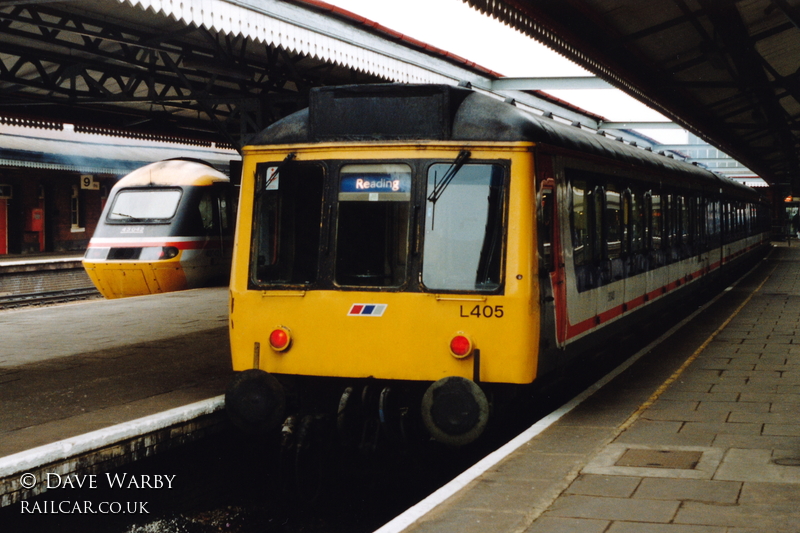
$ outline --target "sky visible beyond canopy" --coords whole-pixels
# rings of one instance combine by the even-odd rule
[[[324,0],[329,3],[367,18],[391,29],[452,53],[509,77],[586,76],[590,73],[538,42],[471,8],[461,0]],[[560,90],[546,92],[565,101],[612,121],[668,121],[662,115],[618,90]],[[682,130],[642,130],[643,133],[663,143],[685,143],[688,135]]]

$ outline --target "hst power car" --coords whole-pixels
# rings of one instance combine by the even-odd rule
[[[185,159],[172,159],[147,165],[134,171],[120,180],[112,189],[83,261],[86,272],[100,292],[108,299],[183,290],[214,284],[227,284],[229,279],[236,200],[228,177],[204,162]]]

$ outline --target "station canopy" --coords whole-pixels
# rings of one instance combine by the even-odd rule
[[[781,0],[463,0],[473,7],[542,42],[617,87],[632,95],[743,163],[780,191],[800,193],[800,9],[800,0]]]
[[[186,137],[240,148],[246,139],[276,120],[306,105],[310,87],[394,81],[414,83],[449,83],[469,75],[491,75],[485,70],[387,29],[317,0],[278,1],[274,0],[67,0],[0,1],[0,116],[10,122],[28,121],[31,127],[47,127],[63,123],[74,124],[76,132],[106,135],[129,135],[152,140],[178,141]]]
[[[266,2],[286,15],[282,21],[258,9],[260,2],[205,0],[160,1],[88,0],[47,1],[46,0],[0,2],[0,115],[9,123],[20,123],[24,117],[28,126],[49,128],[58,123],[74,124],[76,132],[106,135],[132,135],[156,141],[174,142],[187,137],[240,148],[243,137],[255,133],[273,121],[304,106],[308,88],[317,85],[376,82],[382,79],[371,71],[354,71],[346,61],[334,62],[322,50],[331,43],[307,38],[314,32],[296,33],[287,19],[301,17],[296,7],[284,2]],[[321,14],[312,12],[306,22]]]
[[[0,4],[0,123],[28,120],[32,128],[72,124],[76,133],[132,137],[157,141],[180,142],[187,138],[237,150],[270,123],[306,105],[310,87],[392,81],[411,83],[456,83],[469,80],[475,88],[488,87],[500,75],[318,0],[14,0]],[[797,0],[558,0],[464,0],[474,7],[543,42],[657,110],[742,163],[770,183],[800,192],[797,118],[800,113],[800,36]],[[599,120],[537,91],[518,92],[517,103],[534,97],[538,109],[581,122]]]

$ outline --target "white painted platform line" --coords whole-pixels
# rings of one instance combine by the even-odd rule
[[[536,422],[526,430],[500,448],[487,456],[444,486],[379,529],[374,533],[399,533],[405,530],[421,518],[461,490],[467,485],[507,457],[527,442],[545,430],[588,398],[650,350],[656,343],[654,342],[597,382],[557,410]]]
[[[215,412],[224,408],[224,395],[219,396],[113,426],[73,437],[15,454],[0,458],[0,479],[29,471],[44,465],[59,461],[108,446],[124,440],[163,429],[179,423],[187,422],[197,417]]]
[[[64,263],[82,261],[83,257],[81,254],[80,256],[68,257],[44,258],[12,260],[0,262],[0,267],[9,266],[19,266],[39,264]]]
[[[401,533],[431,511],[461,490],[530,440],[538,435],[583,402],[654,348],[704,311],[758,267],[756,266],[741,277],[730,287],[723,291],[683,320],[649,344],[619,366],[557,410],[536,422],[529,428],[497,450],[487,456],[444,486],[420,502],[378,529],[373,533]]]

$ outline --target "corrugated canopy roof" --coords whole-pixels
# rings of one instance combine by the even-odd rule
[[[310,87],[375,82],[446,83],[470,82],[477,87],[489,87],[498,74],[473,63],[318,0],[84,0],[0,3],[0,96],[5,106],[0,107],[0,117],[17,116],[103,129],[104,133],[121,135],[130,132],[147,132],[164,136],[223,141],[237,147],[272,122],[306,105]],[[543,111],[560,110],[570,120],[587,117],[585,112],[539,92],[515,96],[522,103],[535,100]]]
[[[742,162],[772,184],[793,184],[795,193],[800,192],[800,31],[800,0],[751,0],[729,1],[707,0],[586,0],[464,0],[474,7],[539,40],[661,112]]]

